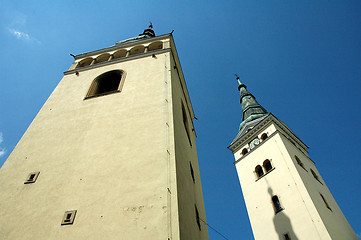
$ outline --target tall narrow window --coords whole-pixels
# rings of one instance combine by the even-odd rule
[[[89,98],[94,97],[100,96],[117,92],[120,92],[124,81],[124,75],[123,71],[119,70],[114,70],[102,74],[96,78],[94,80],[89,90],[85,99]]]
[[[272,170],[273,168],[271,163],[270,160],[266,159],[263,164],[264,170],[265,168],[266,173]]]
[[[188,138],[190,146],[192,146],[189,130],[189,125],[187,116],[184,105],[183,106],[183,101],[182,103],[182,110],[183,124]]]
[[[199,230],[201,230],[201,227],[199,213],[197,207],[195,206],[196,221],[198,226]]]
[[[305,167],[304,166],[304,165],[301,161],[296,155],[295,158],[299,166],[300,166],[305,170],[307,171]]]
[[[332,211],[332,210],[324,197],[320,192],[320,195],[327,208]]]
[[[192,165],[190,161],[190,170],[193,182],[195,183],[194,171]]]
[[[259,178],[263,176],[264,174],[262,167],[259,165],[257,165],[255,169],[255,171],[257,178]]]
[[[278,195],[277,197],[276,195],[272,197],[272,201],[275,212],[276,213],[277,213],[283,210],[282,206],[279,200]]]
[[[322,184],[322,182],[320,180],[318,175],[311,169],[310,169],[312,174],[314,178]]]

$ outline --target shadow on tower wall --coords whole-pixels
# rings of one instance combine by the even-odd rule
[[[294,232],[293,229],[290,218],[284,213],[284,210],[282,210],[277,212],[273,218],[273,221],[276,233],[277,233],[278,237],[279,240],[287,240],[289,239],[294,240],[298,240],[298,238]],[[268,188],[268,192],[270,195],[271,200],[273,196],[274,196],[273,191],[269,186]],[[288,238],[285,236],[288,235]]]

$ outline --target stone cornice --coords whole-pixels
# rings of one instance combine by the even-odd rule
[[[271,113],[269,113],[269,115],[261,121],[254,126],[249,132],[238,138],[233,141],[233,142],[228,148],[234,153],[240,149],[240,146],[242,146],[250,141],[259,134],[259,132],[263,130],[267,127],[272,123],[273,123],[277,126],[288,136],[295,142],[301,146],[306,152],[308,148],[298,137],[297,137],[289,127],[277,118]]]
[[[80,54],[75,56],[75,60],[76,60],[92,56],[101,54],[102,53],[113,51],[123,48],[131,47],[132,46],[141,45],[146,43],[164,39],[169,37],[173,35],[169,34],[165,34],[155,37],[142,39],[134,41],[122,43],[120,44],[114,45],[110,47],[97,50]]]
[[[167,52],[171,52],[171,48],[164,48],[166,49],[162,49],[145,53],[135,55],[124,58],[121,58],[96,64],[70,70],[64,72],[64,75],[67,75],[72,74],[77,72],[81,72],[87,70],[100,67],[103,66],[110,65],[116,63],[123,62],[140,58],[151,56],[154,54],[154,55]]]

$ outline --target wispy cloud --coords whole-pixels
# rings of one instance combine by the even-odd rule
[[[14,29],[9,29],[10,33],[14,35],[16,38],[21,39],[29,40],[30,38],[29,34],[19,31],[18,31]]]
[[[5,148],[0,148],[0,156],[1,158],[4,154],[5,156],[6,150]],[[0,145],[3,141],[3,134],[4,133],[0,132]]]
[[[4,154],[5,156],[6,150],[5,148],[0,148],[0,156],[1,158]]]
[[[36,42],[36,43],[40,44],[40,41],[35,38],[31,36],[27,33],[11,28],[8,29],[10,33],[18,39],[21,40]]]

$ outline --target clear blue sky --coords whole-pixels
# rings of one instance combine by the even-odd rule
[[[44,103],[73,61],[69,54],[78,54],[110,46],[117,41],[138,35],[152,20],[156,34],[165,34],[173,30],[177,48],[197,119],[195,123],[197,135],[197,146],[208,222],[231,240],[253,238],[231,153],[227,148],[237,133],[241,117],[241,108],[234,73],[238,73],[261,104],[285,123],[310,147],[309,152],[311,157],[354,230],[360,237],[361,231],[361,179],[360,175],[361,147],[360,138],[361,100],[361,1],[355,1],[133,1],[112,1],[104,0],[93,3],[89,1],[8,1],[0,0],[0,166],[4,162]],[[223,239],[209,228],[210,240]]]

